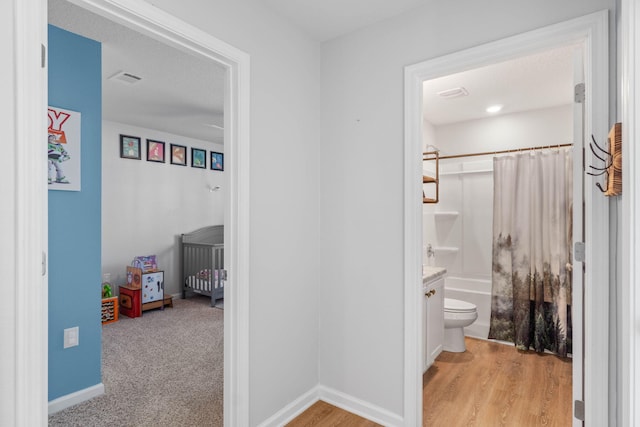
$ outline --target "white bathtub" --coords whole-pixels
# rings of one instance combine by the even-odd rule
[[[445,297],[457,299],[472,303],[477,306],[478,318],[473,324],[464,329],[466,336],[487,339],[489,330],[491,306],[491,281],[453,276],[446,275],[445,278]]]

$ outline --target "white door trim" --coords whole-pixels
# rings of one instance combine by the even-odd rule
[[[0,102],[2,117],[6,118],[5,140],[8,146],[1,176],[0,195],[2,202],[0,217],[2,228],[0,267],[2,274],[2,294],[6,302],[0,314],[0,405],[0,425],[45,425],[47,418],[47,278],[43,273],[43,255],[46,250],[47,222],[42,213],[47,209],[46,157],[42,142],[46,137],[46,112],[47,72],[41,62],[41,46],[47,44],[46,21],[46,3],[38,0],[14,0],[2,5],[3,12],[13,19],[2,38],[3,53],[8,57],[8,66],[1,72],[8,96]]]
[[[249,381],[248,372],[249,350],[248,317],[249,302],[249,164],[250,60],[249,55],[141,0],[70,0],[70,2],[177,48],[195,52],[226,66],[225,123],[225,156],[230,165],[228,180],[227,203],[225,210],[225,233],[227,269],[230,274],[225,294],[224,399],[224,426],[249,425]],[[17,344],[29,340],[28,345],[16,345],[20,356],[12,359],[19,380],[14,385],[16,419],[26,420],[15,425],[45,425],[47,418],[46,408],[47,392],[47,326],[46,297],[35,295],[26,284],[40,281],[40,252],[43,247],[39,230],[32,225],[42,223],[46,217],[41,195],[47,191],[44,176],[45,167],[33,161],[41,152],[44,166],[46,159],[38,141],[45,141],[46,97],[37,91],[48,79],[40,67],[39,43],[46,44],[46,25],[47,3],[36,0],[14,0],[14,7],[26,16],[17,15],[15,53],[19,74],[16,78],[16,147],[15,166],[17,171],[15,216],[18,225],[15,240],[17,263],[16,272],[16,291],[20,305],[11,321],[15,322]],[[41,35],[33,31],[34,22],[40,22]],[[25,366],[41,368],[27,373]],[[33,411],[34,399],[41,411]],[[33,124],[42,122],[41,129]],[[28,250],[34,254],[22,256]]]
[[[585,80],[587,91],[585,122],[586,136],[595,135],[600,140],[606,137],[609,125],[608,70],[608,10],[599,12],[441,57],[405,67],[404,241],[404,323],[405,327],[404,346],[404,426],[422,425],[422,390],[419,351],[422,342],[420,323],[422,247],[422,155],[422,81],[514,58],[570,43],[585,43]],[[608,215],[609,202],[594,186],[592,180],[587,179],[585,201],[587,250],[585,284],[585,396],[587,425],[608,425],[608,358],[609,312],[608,308],[609,288],[603,285],[609,283],[608,249],[609,245]]]
[[[583,263],[574,260],[572,272],[572,307],[571,311],[572,319],[572,401],[584,401],[583,369],[584,365],[584,309],[583,305],[584,297],[584,276]],[[583,161],[583,149],[576,147],[573,151],[573,221],[572,244],[585,241],[584,234],[584,194],[586,187],[587,177],[582,167]],[[574,99],[573,106],[573,142],[580,141],[583,148],[585,140],[585,103]],[[584,42],[581,47],[575,49],[572,56],[573,62],[573,82],[574,88],[579,84],[585,85],[585,69],[584,60],[585,52]],[[572,426],[577,427],[583,427],[583,422],[573,416]]]
[[[619,425],[626,426],[640,425],[640,364],[637,359],[640,354],[640,291],[637,286],[640,281],[640,269],[637,264],[640,248],[640,227],[638,227],[638,215],[640,215],[640,173],[635,169],[640,163],[640,151],[637,144],[640,137],[640,120],[638,113],[640,106],[640,86],[637,82],[640,77],[640,28],[638,24],[640,17],[640,0],[622,0],[620,18],[622,24],[620,28],[621,52],[621,115],[623,138],[623,180],[621,246],[622,274],[620,304],[620,378]]]

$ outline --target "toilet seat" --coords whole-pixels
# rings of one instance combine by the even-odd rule
[[[476,311],[477,307],[473,304],[468,302],[450,298],[444,298],[444,311],[451,313],[471,313]]]

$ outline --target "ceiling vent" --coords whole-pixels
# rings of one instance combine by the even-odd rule
[[[437,95],[443,98],[447,99],[451,99],[463,96],[468,96],[468,91],[463,87],[455,87],[457,88],[453,88],[437,92]]]
[[[109,80],[113,80],[117,81],[131,85],[135,84],[142,80],[142,78],[133,74],[124,71],[120,71],[109,78]]]

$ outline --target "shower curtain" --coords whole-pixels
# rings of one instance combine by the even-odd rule
[[[548,350],[564,357],[571,352],[571,326],[572,198],[572,150],[568,149],[529,153],[494,158],[494,184],[492,302],[489,338],[512,342],[521,350],[533,349],[538,352]]]

